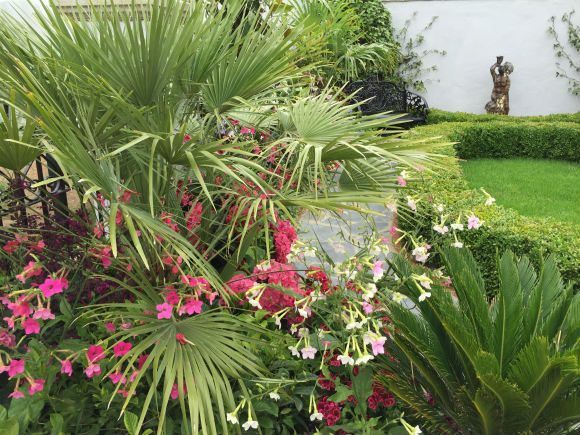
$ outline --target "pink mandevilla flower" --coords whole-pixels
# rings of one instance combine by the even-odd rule
[[[53,279],[49,276],[39,287],[39,288],[45,297],[48,298],[56,294],[62,293],[64,289],[68,288],[68,281],[64,278]]]
[[[116,344],[113,349],[114,354],[116,357],[120,357],[125,355],[131,350],[132,346],[132,344],[128,342],[121,341]]]

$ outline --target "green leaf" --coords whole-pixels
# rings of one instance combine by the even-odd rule
[[[327,399],[329,400],[338,403],[339,403],[348,399],[348,397],[354,394],[354,391],[348,387],[343,385],[340,385],[336,387],[336,392]]]
[[[4,420],[0,421],[0,433],[3,435],[19,435],[19,426],[18,419],[14,417]]]
[[[50,419],[51,435],[60,435],[64,433],[64,419],[62,415],[57,413],[54,413],[50,415]]]
[[[126,411],[123,417],[124,425],[129,435],[136,435],[137,433],[138,427],[138,423],[139,419],[137,415],[128,411]]]

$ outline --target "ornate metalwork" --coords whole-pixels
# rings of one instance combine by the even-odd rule
[[[353,94],[352,99],[357,102],[361,103],[360,110],[365,114],[375,114],[384,112],[403,113],[409,114],[404,118],[413,123],[424,123],[429,110],[426,100],[421,96],[398,86],[394,83],[386,81],[377,80],[376,78],[370,78],[363,81],[353,82],[349,84],[345,87],[345,92],[349,94]]]
[[[1,174],[10,184],[5,191],[0,191],[0,226],[4,217],[14,215],[26,223],[26,210],[30,207],[40,203],[45,220],[50,218],[50,208],[55,209],[54,218],[58,221],[63,219],[68,213],[67,191],[68,187],[63,180],[56,180],[41,186],[33,187],[35,183],[53,178],[57,178],[63,175],[62,171],[53,156],[46,154],[37,158],[34,162],[27,165],[21,173],[10,176],[6,174]],[[47,177],[43,177],[46,169]]]

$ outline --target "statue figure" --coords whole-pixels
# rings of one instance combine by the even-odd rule
[[[497,61],[490,67],[490,71],[494,85],[490,101],[486,104],[485,109],[488,114],[494,114],[509,115],[509,100],[510,80],[509,75],[515,70],[512,64],[508,62],[502,65],[503,60],[503,56],[497,56]]]

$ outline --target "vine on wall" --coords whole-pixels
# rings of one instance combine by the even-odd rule
[[[554,50],[557,58],[556,67],[556,76],[568,80],[569,87],[569,91],[574,95],[580,96],[580,26],[573,22],[575,11],[573,10],[563,15],[560,20],[565,25],[565,36],[567,43],[562,40],[556,24],[557,19],[554,15],[550,19],[550,26],[548,31],[554,40]]]

